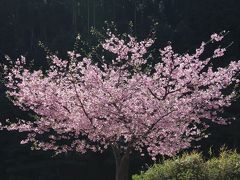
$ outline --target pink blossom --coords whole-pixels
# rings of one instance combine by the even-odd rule
[[[11,67],[4,66],[6,83],[8,89],[7,93],[14,103],[24,110],[32,109],[39,117],[32,122],[21,121],[0,127],[10,130],[17,130],[21,132],[28,132],[28,138],[20,143],[33,142],[35,149],[53,150],[57,153],[72,151],[84,153],[89,150],[101,152],[110,147],[114,147],[125,153],[130,152],[135,149],[141,153],[146,146],[154,161],[158,154],[173,155],[179,151],[190,146],[193,139],[204,137],[197,125],[202,123],[203,118],[223,125],[227,120],[217,116],[218,112],[223,108],[231,105],[232,100],[236,97],[235,93],[226,95],[221,91],[237,80],[236,75],[240,68],[240,61],[231,62],[229,66],[224,68],[219,68],[215,70],[208,65],[211,58],[199,60],[207,45],[204,41],[194,54],[179,54],[174,51],[171,45],[167,46],[159,51],[160,62],[156,63],[152,68],[152,73],[138,70],[145,67],[147,62],[145,57],[149,53],[148,49],[154,42],[151,38],[139,42],[136,38],[129,36],[128,40],[123,40],[109,32],[109,38],[102,43],[102,48],[116,55],[111,65],[102,64],[101,68],[90,59],[74,52],[69,52],[69,60],[63,60],[55,55],[50,57],[52,64],[46,74],[41,71],[30,71],[25,68],[25,58],[21,58]],[[213,57],[223,56],[226,49],[215,49]],[[50,136],[47,142],[40,141],[38,136],[47,132]],[[220,41],[223,37],[214,33],[211,37],[212,41]],[[70,142],[59,147],[58,141],[62,139]],[[123,60],[127,61],[123,66],[119,66],[118,62]]]
[[[211,35],[211,39],[212,41],[216,41],[217,42],[222,40],[224,36],[222,35],[220,35],[216,33],[215,33]]]
[[[214,57],[213,55],[214,58],[219,57],[220,57],[224,56],[224,52],[227,50],[224,48],[219,48],[215,50],[214,53]]]

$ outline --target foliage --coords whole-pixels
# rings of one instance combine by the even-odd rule
[[[162,163],[164,164],[156,164],[148,170],[140,175],[134,175],[133,178],[134,180],[138,180],[142,179],[147,180],[177,179],[181,180],[196,179],[204,179],[204,175],[203,170],[204,166],[204,162],[201,154],[195,152],[190,154],[185,154],[179,157],[177,157],[171,160],[167,160]]]
[[[170,160],[166,160],[159,164],[154,165],[145,172],[141,172],[141,174],[132,176],[133,180],[172,180],[176,179],[181,180],[230,180],[239,179],[240,175],[240,164],[239,166],[240,159],[240,155],[236,151],[232,151],[224,149],[221,152],[219,157],[213,157],[206,161],[201,154],[196,152],[184,154],[182,156],[176,157]]]
[[[212,180],[224,179],[229,180],[239,179],[240,175],[240,155],[235,151],[231,151],[223,149],[221,152],[219,157],[217,158],[212,158],[206,162],[206,170],[205,172],[208,178]]]

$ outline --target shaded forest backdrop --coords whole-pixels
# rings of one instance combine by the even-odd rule
[[[104,25],[105,20],[109,22],[114,21],[118,29],[122,32],[127,32],[129,27],[129,22],[132,21],[134,25],[134,32],[140,38],[145,38],[154,22],[158,22],[157,33],[158,43],[161,47],[171,41],[175,49],[180,52],[192,51],[200,44],[202,40],[207,40],[212,33],[224,30],[231,31],[224,41],[227,44],[234,42],[229,49],[224,59],[219,61],[219,65],[225,65],[231,60],[240,59],[240,0],[194,0],[0,0],[0,59],[2,63],[5,53],[14,59],[22,55],[30,59],[34,59],[35,66],[39,67],[45,64],[45,54],[39,46],[39,41],[44,42],[46,46],[54,52],[57,51],[60,55],[64,55],[68,50],[72,50],[76,36],[79,32],[86,40],[91,40],[90,32],[91,28],[101,29]],[[100,179],[109,180],[113,179],[114,173],[114,162],[111,153],[97,154],[89,153],[85,155],[81,155],[70,153],[54,157],[52,152],[33,151],[26,145],[20,145],[19,141],[24,134],[0,131],[0,180],[15,180],[51,180],[80,179],[93,180]],[[201,145],[200,150],[206,153],[211,146],[215,151],[224,144],[231,148],[236,148],[240,149],[240,133],[239,102],[236,102],[231,108],[226,110],[226,115],[233,115],[238,118],[230,126],[214,126],[208,130],[212,134],[209,138],[197,143]],[[13,120],[17,117],[31,119],[27,112],[23,112],[14,107],[5,96],[5,87],[0,83],[0,122],[8,118]],[[136,154],[131,160],[131,173],[135,173],[145,168],[145,163],[151,164],[150,159],[141,157]]]

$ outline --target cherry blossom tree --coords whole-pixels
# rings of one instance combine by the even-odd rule
[[[12,66],[4,66],[6,85],[8,89],[7,93],[15,105],[26,111],[31,110],[39,116],[35,121],[28,121],[20,120],[16,123],[10,123],[0,127],[10,130],[17,130],[21,132],[27,132],[27,138],[21,141],[22,144],[32,142],[35,149],[52,150],[58,153],[72,151],[83,153],[90,151],[102,151],[111,148],[115,158],[116,166],[116,180],[128,180],[129,155],[134,151],[138,151],[142,153],[145,148],[154,161],[157,155],[165,155],[172,156],[181,150],[190,146],[192,141],[204,137],[203,131],[208,127],[206,120],[226,125],[227,120],[219,116],[224,107],[229,107],[236,96],[235,91],[225,94],[223,90],[238,82],[237,77],[240,67],[240,61],[232,61],[228,67],[215,69],[210,65],[211,61],[224,55],[226,48],[217,48],[210,58],[201,58],[205,48],[208,44],[215,43],[222,40],[224,33],[212,35],[210,41],[202,43],[194,54],[179,54],[174,52],[171,44],[158,51],[159,62],[148,63],[149,49],[154,42],[151,38],[141,41],[129,35],[127,39],[122,39],[108,31],[108,37],[101,45],[104,51],[109,52],[115,55],[111,63],[107,62],[105,56],[101,57],[101,62],[97,63],[75,52],[68,52],[69,60],[64,60],[55,55],[48,56],[52,63],[48,71],[36,70],[32,71],[26,68],[25,58],[21,57],[14,62],[7,57]]]

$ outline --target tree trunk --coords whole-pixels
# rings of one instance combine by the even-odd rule
[[[88,30],[88,35],[90,31],[90,1],[88,0],[87,3],[87,17],[88,21],[87,19],[88,24],[87,22],[88,26],[87,24]]]
[[[96,2],[97,1],[93,0],[93,26],[95,29],[96,25]]]
[[[76,5],[76,1],[74,0],[72,2],[72,24],[74,32],[76,32],[76,30],[77,24],[76,26],[77,22],[76,7],[77,7]]]
[[[115,180],[128,180],[129,162],[129,152],[125,152],[125,153],[121,155],[121,153],[117,146],[112,146],[113,151],[115,159],[116,168],[115,173],[116,173],[115,176]]]

